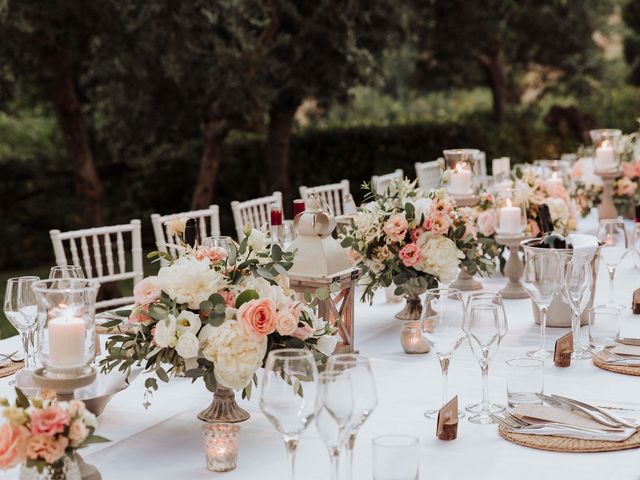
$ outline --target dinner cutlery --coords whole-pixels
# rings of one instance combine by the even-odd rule
[[[640,338],[618,338],[617,342],[625,345],[636,346],[640,346]]]
[[[18,355],[18,351],[17,350],[9,354],[4,354],[0,353],[0,360],[9,360],[14,363],[17,363],[23,360],[22,356]]]
[[[588,410],[592,412],[596,412],[609,420],[618,424],[618,426],[622,426],[636,429],[640,428],[640,425],[632,423],[619,416],[593,405],[573,399],[553,394],[552,395],[554,398],[566,401],[582,408]]]
[[[600,360],[607,364],[614,365],[640,366],[640,357],[623,357],[612,352],[608,350],[602,350],[594,354],[600,359]]]
[[[594,429],[557,423],[551,422],[540,424],[530,424],[526,422],[517,423],[511,419],[507,419],[505,415],[502,416],[494,414],[490,414],[490,416],[493,420],[507,429],[515,432],[532,433],[546,430],[544,429],[567,433],[572,432],[594,435],[602,435],[607,433],[607,430]]]
[[[622,424],[603,417],[603,416],[596,413],[582,405],[573,402],[563,397],[550,396],[543,394],[535,394],[544,402],[553,407],[568,411],[577,411],[603,425],[612,428],[620,428]]]

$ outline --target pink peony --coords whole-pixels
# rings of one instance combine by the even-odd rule
[[[228,252],[224,248],[218,247],[202,247],[198,249],[195,255],[198,260],[203,260],[207,257],[211,263],[217,263],[225,260],[228,256]]]
[[[29,434],[27,427],[5,423],[0,426],[0,470],[6,470],[24,462],[24,455],[25,441]]]
[[[394,214],[388,219],[383,228],[383,230],[389,239],[396,242],[402,241],[406,236],[408,224],[406,219],[403,214]]]
[[[217,292],[220,295],[224,298],[226,307],[233,308],[235,307],[235,295],[229,290],[224,289]]]
[[[273,333],[276,329],[277,324],[276,317],[276,307],[272,300],[265,298],[245,302],[239,309],[237,315],[244,332],[258,341],[266,335]]]
[[[46,435],[51,436],[64,431],[65,427],[69,424],[70,420],[69,414],[55,405],[51,405],[45,409],[36,409],[31,414],[31,433],[34,435]]]
[[[296,330],[298,326],[299,311],[293,308],[287,308],[278,312],[276,322],[277,327],[277,332],[281,335],[285,336],[292,335]]]
[[[68,436],[72,447],[76,448],[80,446],[84,442],[87,437],[89,433],[87,427],[83,421],[77,418],[70,426]]]
[[[495,218],[493,210],[487,210],[480,213],[477,220],[478,230],[481,234],[488,237],[495,233]]]
[[[313,333],[313,329],[310,325],[305,324],[301,327],[299,327],[290,335],[301,340],[305,340],[310,337]]]
[[[52,464],[58,460],[63,456],[68,445],[68,439],[62,436],[57,439],[54,437],[46,435],[33,435],[26,443],[26,449],[25,453],[27,458],[34,460],[41,458],[48,464]]]
[[[433,234],[437,236],[446,235],[451,225],[451,220],[449,216],[445,214],[436,214],[432,216],[433,224],[430,230]]]
[[[139,305],[146,305],[154,302],[161,296],[161,289],[158,277],[156,276],[149,276],[140,281],[134,288],[134,296],[135,302]]]
[[[142,305],[142,306],[134,308],[131,313],[128,319],[128,323],[136,325],[141,324],[146,325],[152,322],[152,318],[148,314],[148,305]]]
[[[399,256],[403,264],[408,267],[413,267],[418,264],[422,261],[422,252],[416,243],[409,243],[402,248],[399,252]]]

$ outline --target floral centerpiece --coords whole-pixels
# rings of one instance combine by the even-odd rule
[[[83,402],[75,400],[67,402],[53,402],[34,398],[30,400],[16,387],[17,398],[13,405],[5,398],[1,398],[2,415],[7,421],[0,426],[0,470],[5,470],[21,464],[23,469],[34,469],[46,478],[55,479],[81,479],[75,457],[76,451],[93,443],[107,442],[108,440],[95,434],[97,423],[96,417],[86,409]]]
[[[376,193],[366,184],[362,187],[369,191],[350,226],[346,227],[341,237],[341,245],[347,248],[351,258],[362,271],[365,287],[361,299],[371,301],[377,288],[390,286],[392,282],[396,284],[396,294],[407,297],[407,307],[396,317],[401,318],[414,318],[420,311],[419,294],[430,288],[436,288],[439,282],[447,284],[455,280],[460,268],[465,267],[471,275],[477,272],[492,273],[495,266],[492,256],[497,254],[493,240],[479,234],[471,215],[461,215],[454,202],[443,190],[435,190],[425,196],[414,184],[406,179],[395,181],[383,194]]]
[[[257,384],[256,370],[261,367],[268,352],[282,348],[301,348],[311,350],[320,364],[333,352],[337,342],[335,328],[319,319],[307,303],[298,299],[288,285],[287,270],[291,268],[294,254],[283,252],[277,244],[270,245],[266,236],[261,232],[247,228],[239,245],[231,241],[228,249],[180,246],[185,252],[177,258],[155,252],[151,256],[162,255],[169,263],[161,268],[156,276],[147,277],[134,288],[135,305],[127,321],[138,326],[133,332],[114,335],[106,343],[107,354],[101,362],[102,370],[108,372],[115,368],[128,372],[133,365],[144,365],[146,371],[153,374],[145,383],[147,394],[158,388],[157,378],[166,383],[173,375],[184,375],[195,380],[202,378],[207,389],[222,395],[225,389],[242,390],[243,398],[251,395],[252,384]],[[182,235],[179,227],[175,233]]]
[[[575,204],[571,201],[569,193],[563,184],[540,179],[530,167],[525,165],[517,165],[514,169],[512,176],[514,177],[513,187],[518,201],[526,205],[528,224],[525,232],[534,237],[540,235],[540,228],[538,222],[538,206],[543,203],[548,204],[555,231],[565,235],[577,229],[577,220],[578,214]]]

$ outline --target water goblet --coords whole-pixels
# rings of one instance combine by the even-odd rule
[[[302,434],[314,417],[315,411],[317,369],[314,357],[310,351],[299,349],[282,349],[271,351],[268,355],[264,370],[259,401],[260,408],[284,439],[290,466],[290,479],[295,480],[295,456],[298,443]]]
[[[581,316],[589,301],[593,290],[592,279],[591,259],[587,254],[574,254],[566,263],[564,269],[564,281],[563,290],[565,298],[571,306],[572,314],[573,350],[572,358],[577,359],[587,359],[592,357],[588,350],[587,346],[582,344],[580,332],[581,328]]]
[[[597,234],[598,241],[603,243],[600,253],[606,265],[610,280],[609,303],[615,306],[615,274],[618,265],[627,253],[628,245],[628,239],[623,219],[607,219],[601,220]]]
[[[35,294],[31,288],[32,284],[40,279],[36,276],[24,276],[7,279],[3,308],[5,316],[9,321],[18,331],[21,337],[24,353],[25,368],[29,369],[33,369],[37,368],[36,352],[35,340],[36,342],[37,320],[37,303]]]
[[[453,353],[463,341],[466,335],[462,328],[466,313],[465,305],[460,290],[449,288],[427,289],[425,303],[422,314],[421,325],[422,334],[438,357],[442,372],[442,406],[448,401],[448,369]],[[427,418],[436,418],[440,409],[431,409],[424,413]],[[464,417],[464,412],[459,411],[459,418]]]
[[[48,279],[60,279],[73,278],[84,279],[85,277],[84,273],[81,266],[76,265],[60,265],[51,267]]]

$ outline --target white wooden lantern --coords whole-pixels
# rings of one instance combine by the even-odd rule
[[[305,204],[306,210],[295,218],[294,224],[298,234],[295,240],[286,250],[296,252],[293,265],[289,272],[291,288],[302,294],[307,292],[314,294],[319,288],[328,289],[328,296],[323,300],[316,298],[312,305],[316,308],[318,317],[338,328],[339,341],[335,352],[346,353],[354,351],[354,320],[355,288],[360,272],[358,268],[354,268],[343,247],[331,235],[336,226],[335,218],[329,208],[318,196],[311,195]],[[331,288],[332,284],[339,288]]]

